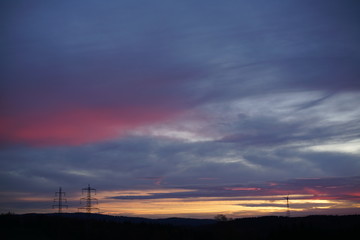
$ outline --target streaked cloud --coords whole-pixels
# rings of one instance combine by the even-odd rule
[[[123,204],[130,209],[127,214],[151,215],[158,205],[150,201],[158,201],[165,208],[168,201],[178,205],[185,200],[184,208],[176,207],[158,214],[175,214],[191,216],[192,212],[203,215],[208,201],[208,213],[224,213],[252,215],[283,211],[281,203],[270,202],[273,196],[300,195],[294,202],[299,212],[348,212],[358,207],[358,194],[355,190],[359,175],[360,61],[359,3],[355,1],[297,1],[275,2],[260,0],[250,2],[238,1],[127,1],[54,1],[22,1],[0,2],[1,32],[3,37],[0,43],[0,147],[0,192],[7,196],[6,207],[49,210],[41,204],[35,204],[36,194],[43,196],[61,186],[73,193],[90,182],[109,195],[102,199],[111,213],[117,213]],[[145,191],[145,195],[116,195],[115,191]],[[244,202],[240,210],[238,201],[252,197],[263,202]],[[204,202],[200,204],[189,202],[193,197]],[[316,211],[311,207],[309,200],[317,206]],[[140,207],[144,203],[149,204],[149,208]]]

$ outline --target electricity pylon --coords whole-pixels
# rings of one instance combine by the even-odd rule
[[[65,192],[62,192],[62,188],[60,187],[59,186],[59,191],[55,193],[54,203],[58,203],[53,205],[53,208],[58,208],[58,213],[62,213],[62,211],[63,207],[69,208],[68,207],[68,205],[63,204],[64,202],[67,203],[67,201],[65,197]]]
[[[290,213],[289,200],[289,195],[286,197],[283,198],[286,199],[287,207],[287,212],[286,213],[287,217],[290,217]]]
[[[82,200],[85,200],[85,207],[77,208],[80,210],[78,211],[85,210],[86,213],[91,213],[92,210],[97,210],[99,213],[99,208],[97,208],[93,207],[92,201],[96,201],[97,205],[98,204],[98,200],[96,198],[90,197],[93,191],[96,196],[96,189],[90,187],[90,183],[87,188],[83,188],[82,190],[82,194],[84,194],[84,190],[86,193],[86,197],[81,198],[80,201],[80,205],[82,202]]]

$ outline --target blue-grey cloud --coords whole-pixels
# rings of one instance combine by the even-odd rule
[[[51,192],[61,185],[69,191],[76,191],[91,182],[99,189],[107,190],[167,187],[186,187],[197,191],[187,193],[157,194],[142,198],[152,198],[204,196],[233,196],[234,192],[222,189],[217,186],[260,187],[249,184],[256,181],[282,181],[293,178],[323,178],[356,176],[360,170],[358,148],[353,147],[359,139],[360,41],[359,14],[360,4],[356,1],[252,1],[118,1],[68,1],[52,2],[40,1],[2,1],[0,9],[1,26],[0,59],[0,143],[2,147],[0,154],[0,192]],[[313,147],[348,144],[354,148],[350,151],[318,151]],[[212,190],[195,187],[204,184],[205,179],[211,179]],[[171,136],[172,131],[186,132],[185,137]],[[169,135],[152,134],[160,128]],[[297,181],[294,185],[301,185],[305,181]]]
[[[207,197],[215,197],[214,201],[218,201],[220,199],[241,199],[244,197],[253,196],[260,200],[274,200],[273,195],[280,195],[277,197],[282,199],[281,195],[293,195],[297,199],[308,199],[321,197],[325,199],[333,199],[352,200],[359,201],[357,189],[359,182],[359,177],[336,177],[332,178],[295,179],[268,183],[264,182],[260,183],[214,186],[182,186],[185,188],[190,189],[190,191],[163,193],[156,193],[156,192],[144,195],[113,196],[112,199],[129,200],[152,199],[166,199],[179,198],[185,200],[189,198],[199,198],[199,202],[204,200],[200,198]],[[271,206],[276,206],[276,203],[272,203]],[[251,205],[256,207],[256,203]]]

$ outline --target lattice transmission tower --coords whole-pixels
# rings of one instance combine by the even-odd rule
[[[80,199],[80,204],[82,204],[83,199],[85,202],[85,207],[82,207],[78,208],[80,212],[81,211],[83,210],[87,213],[91,213],[93,209],[94,211],[95,209],[98,213],[99,212],[99,208],[97,208],[93,207],[93,203],[95,200],[96,204],[98,204],[98,200],[95,198],[94,198],[91,196],[93,192],[96,196],[96,189],[90,187],[90,183],[87,188],[83,188],[82,191],[83,196],[85,191],[86,195],[86,196]]]
[[[65,197],[65,192],[63,192],[61,187],[59,187],[59,191],[55,193],[54,203],[57,203],[52,206],[54,210],[55,206],[58,210],[58,213],[62,213],[62,209],[65,207],[68,208],[68,205],[67,205],[63,203],[67,203],[67,201]]]
[[[289,195],[286,197],[283,198],[286,199],[286,204],[287,208],[286,215],[288,217],[290,217],[290,212],[289,199]]]

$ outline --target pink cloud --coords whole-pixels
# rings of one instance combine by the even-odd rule
[[[236,191],[260,191],[261,189],[262,188],[247,187],[235,187],[231,188],[225,188],[225,190]]]
[[[126,107],[98,109],[94,108],[76,108],[62,109],[54,111],[37,114],[22,113],[16,116],[6,117],[0,117],[0,133],[2,141],[19,143],[23,143],[35,146],[64,145],[79,145],[94,142],[112,139],[123,135],[125,132],[141,126],[156,123],[171,118],[179,112],[166,109],[148,106],[149,107]]]
[[[162,183],[164,179],[163,177],[145,177],[141,178],[138,179],[141,179],[146,180],[150,180],[154,182],[154,184],[159,186],[163,184]]]

